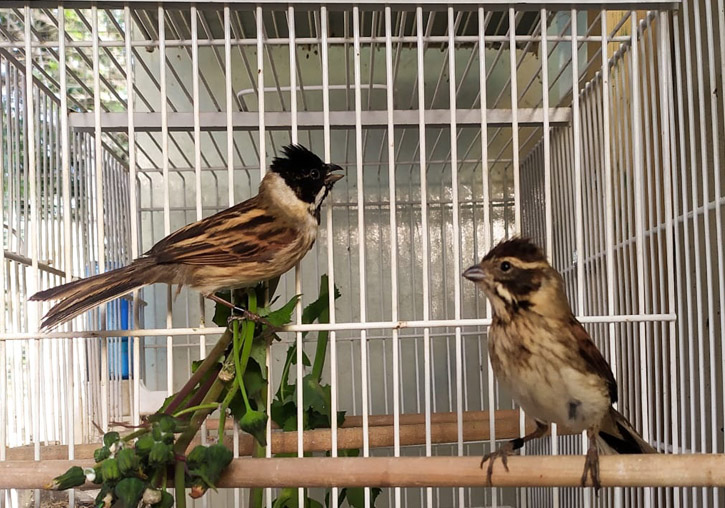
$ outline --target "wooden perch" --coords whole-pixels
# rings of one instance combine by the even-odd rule
[[[357,486],[382,487],[487,487],[486,473],[480,468],[480,457],[419,457],[313,458],[240,458],[233,461],[218,483],[218,487],[353,487]],[[605,456],[600,458],[601,483],[605,487],[725,487],[725,454],[678,455],[650,454]],[[579,486],[584,463],[584,456],[525,456],[510,458],[508,473],[497,460],[491,483],[498,487],[574,487]],[[54,477],[63,473],[72,465],[84,465],[74,461],[12,461],[0,463],[0,489],[12,488],[29,489],[41,488]]]
[[[431,416],[431,440],[433,444],[454,443],[458,440],[456,417],[456,413],[436,413]],[[394,446],[394,431],[392,415],[370,415],[369,442],[371,448],[390,447]],[[463,413],[463,442],[476,442],[490,439],[488,412],[484,411]],[[424,415],[420,414],[401,415],[400,438],[401,446],[424,445],[425,441]],[[496,439],[501,440],[519,437],[519,412],[515,410],[498,410],[496,414]],[[349,427],[350,423],[361,423],[361,417],[347,417],[345,426],[338,429],[338,449],[355,449],[362,448],[363,432],[361,427]],[[325,452],[330,450],[331,442],[331,429],[315,429],[304,431],[304,451],[309,452]],[[297,432],[274,431],[272,435],[272,453],[297,453]],[[62,460],[68,457],[67,445],[51,445],[41,447],[41,460]],[[7,460],[32,460],[34,452],[33,446],[6,449]],[[93,457],[93,451],[101,445],[99,443],[75,445],[75,457],[81,460]],[[245,433],[240,433],[240,456],[251,456],[253,449],[253,438]],[[535,424],[527,419],[526,432],[533,430]],[[227,446],[232,447],[232,436],[227,436],[224,441]],[[192,442],[191,447],[196,446],[200,441],[198,437]]]

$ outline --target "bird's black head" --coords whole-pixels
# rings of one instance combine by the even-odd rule
[[[340,166],[325,163],[315,154],[303,146],[294,144],[283,147],[282,151],[284,156],[274,158],[269,169],[281,176],[289,187],[293,190],[299,199],[310,204],[315,204],[318,209],[335,182],[344,176],[333,171],[343,170]]]

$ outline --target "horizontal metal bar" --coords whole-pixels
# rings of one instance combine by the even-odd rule
[[[487,318],[475,319],[453,319],[405,321],[357,322],[322,324],[312,324],[290,325],[283,327],[281,331],[292,332],[331,331],[354,331],[376,329],[399,329],[480,326],[486,326],[490,325],[491,320]],[[141,337],[154,336],[205,335],[222,333],[227,329],[223,327],[210,327],[206,328],[190,327],[189,328],[118,330],[103,330],[37,333],[12,333],[0,334],[0,340],[25,340],[39,338],[111,337],[126,336],[137,336]],[[662,322],[675,321],[677,317],[675,313],[670,314],[649,314],[606,316],[581,316],[576,318],[583,323],[624,323],[647,322]]]
[[[128,113],[103,112],[101,116],[101,128],[106,132],[128,132]],[[136,112],[134,116],[134,127],[136,131],[154,132],[161,130],[161,114],[156,112]],[[167,112],[168,128],[172,131],[194,131],[194,116],[192,112]],[[202,131],[219,131],[226,130],[226,112],[202,112],[199,116]],[[259,125],[258,112],[237,112],[233,113],[232,121],[235,130],[257,130]],[[72,129],[88,132],[95,130],[95,117],[92,113],[69,113],[69,124]],[[323,111],[300,111],[297,115],[297,126],[309,129],[321,129],[323,124]],[[543,108],[523,108],[518,110],[519,126],[537,126],[543,124]],[[291,114],[287,112],[265,112],[265,127],[272,129],[289,129],[291,124]],[[451,114],[449,109],[425,110],[426,125],[436,127],[450,125]],[[489,127],[511,126],[512,113],[510,109],[489,109],[487,115]],[[363,111],[361,116],[362,126],[387,128],[387,111]],[[355,128],[355,113],[351,111],[331,111],[329,115],[331,125],[338,127]],[[393,118],[396,126],[417,126],[419,121],[417,110],[393,110]],[[480,110],[474,109],[456,110],[456,123],[460,125],[473,125],[480,126]],[[549,113],[550,125],[565,125],[570,122],[571,114],[570,108],[551,108]]]
[[[569,0],[548,0],[543,3],[539,0],[517,0],[515,4],[519,10],[538,10],[544,7],[551,10],[576,8],[580,10],[593,9],[622,9],[627,10],[649,8],[673,8],[680,4],[680,0],[665,1],[661,0],[642,0],[635,2],[628,0],[580,0],[576,2]],[[406,8],[411,9],[418,5],[423,6],[430,10],[443,10],[450,5],[460,8],[475,9],[479,7],[487,7],[501,10],[509,8],[512,4],[511,0],[456,0],[445,2],[437,0],[417,0],[408,2],[396,1],[385,4],[395,8]],[[369,0],[354,4],[347,0],[328,0],[324,2],[317,0],[297,0],[292,4],[310,9],[325,5],[329,10],[350,9],[355,5],[363,9],[380,8],[380,3]],[[125,0],[104,2],[104,8],[120,8],[126,4],[139,8],[152,9],[163,3],[167,8],[188,8],[191,2],[183,2],[176,0]],[[284,9],[291,4],[277,0],[261,0],[253,2],[246,0],[206,0],[199,8],[211,5],[233,4],[237,8],[241,7],[251,11],[258,5],[276,9]],[[90,8],[95,2],[88,0],[69,0],[63,3],[70,8]],[[33,7],[57,8],[57,1],[34,0]],[[28,0],[6,0],[3,5],[11,7],[20,7],[26,4]]]
[[[197,41],[197,47],[223,47],[227,41],[223,39],[203,39]],[[159,41],[139,39],[132,42],[131,47],[154,48],[159,48]],[[166,40],[165,48],[193,47],[192,40]],[[318,45],[322,43],[322,37],[301,37],[295,39],[295,43],[299,46],[311,44]],[[350,44],[355,40],[351,37],[328,37],[327,42],[328,46]],[[79,40],[66,42],[66,48],[89,48],[93,47],[93,41],[87,40]],[[122,40],[99,41],[98,46],[102,48],[125,48],[126,43]],[[16,41],[0,41],[0,48],[21,49],[25,48],[25,42],[21,39]],[[380,36],[364,36],[359,38],[360,44],[381,44],[385,43],[385,38]],[[265,46],[283,45],[287,46],[290,42],[289,38],[277,37],[264,39]],[[441,43],[448,43],[448,36],[443,35],[423,36],[423,41],[430,44]],[[454,43],[476,43],[480,38],[475,35],[458,35],[454,37]],[[234,46],[256,46],[258,40],[250,38],[244,39],[232,39],[230,43]],[[416,36],[405,35],[391,37],[393,43],[416,43]],[[493,35],[485,37],[488,43],[504,42],[509,43],[512,37],[505,35]],[[541,36],[535,35],[517,35],[515,39],[519,42],[541,42]],[[33,48],[58,48],[57,41],[33,42]],[[570,42],[573,37],[565,35],[553,35],[545,38],[550,42]],[[592,42],[601,43],[602,37],[581,35],[575,38],[580,42]],[[606,41],[625,43],[632,40],[630,36],[609,36]]]
[[[32,259],[26,256],[15,253],[5,250],[3,253],[4,258],[25,265],[29,267],[32,266]],[[38,267],[41,271],[45,271],[49,273],[63,277],[65,277],[65,272],[50,265],[41,261],[38,261]]]

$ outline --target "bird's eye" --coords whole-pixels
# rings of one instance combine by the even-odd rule
[[[319,178],[320,174],[318,170],[316,169],[312,169],[310,172],[310,177],[315,180]]]
[[[511,268],[511,264],[507,261],[503,261],[500,266],[500,268],[502,272],[506,272],[510,270]]]

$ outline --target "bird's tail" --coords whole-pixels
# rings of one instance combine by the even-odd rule
[[[600,427],[597,443],[600,452],[604,454],[631,454],[658,453],[657,450],[644,440],[623,415],[611,407],[609,413],[604,419]]]
[[[143,286],[160,281],[158,267],[151,261],[142,258],[125,267],[110,271],[87,278],[74,281],[31,295],[30,300],[42,301],[51,300],[61,300],[46,313],[41,324],[41,328],[46,331],[51,329],[95,307]]]

